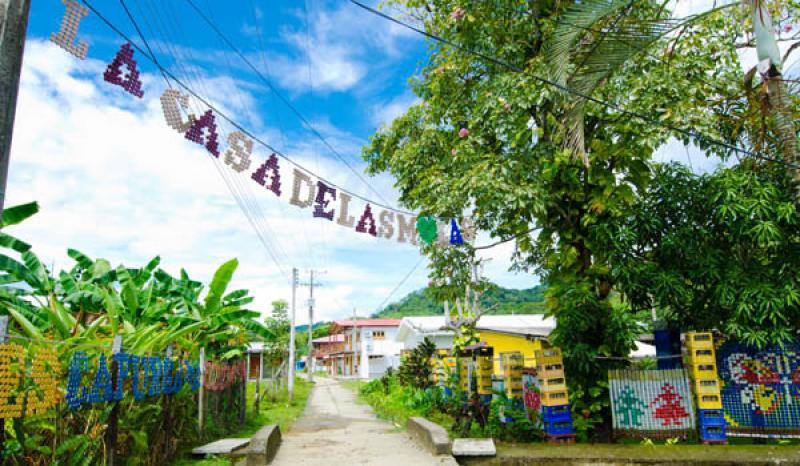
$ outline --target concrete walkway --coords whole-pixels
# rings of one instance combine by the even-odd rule
[[[282,444],[272,464],[280,466],[307,465],[370,465],[393,466],[422,465],[456,465],[451,457],[435,457],[423,450],[404,432],[397,432],[392,424],[378,419],[368,406],[356,403],[355,394],[335,379],[319,377],[315,379],[315,384],[303,415],[284,436]]]

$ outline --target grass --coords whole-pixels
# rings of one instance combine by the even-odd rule
[[[266,424],[277,424],[283,433],[287,432],[296,419],[301,416],[305,408],[313,384],[302,378],[295,378],[295,395],[293,403],[288,403],[288,394],[286,388],[282,389],[276,396],[274,403],[268,393],[261,401],[260,408],[258,413],[253,412],[253,406],[255,398],[256,382],[248,382],[247,399],[248,412],[244,426],[238,431],[227,434],[224,438],[250,437]],[[230,466],[230,460],[224,457],[218,457],[202,459],[194,459],[189,457],[188,450],[182,457],[173,462],[173,466]],[[266,391],[266,385],[262,384],[262,392]],[[210,442],[217,439],[206,439]]]

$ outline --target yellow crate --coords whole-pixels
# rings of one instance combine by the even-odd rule
[[[722,409],[721,396],[718,394],[698,394],[697,399],[697,405],[699,409]]]
[[[687,349],[714,349],[713,335],[709,332],[688,332],[685,337],[685,345]]]
[[[546,392],[544,391],[550,392],[566,390],[565,378],[563,377],[544,378],[540,379],[542,383],[541,384],[541,392]]]
[[[566,389],[565,390],[546,392],[543,391],[541,394],[541,404],[545,406],[556,406],[563,405],[569,403],[568,393]]]
[[[704,364],[694,364],[689,366],[693,380],[700,380],[713,378],[717,378],[717,369],[715,363],[710,364],[706,363]]]
[[[695,392],[698,396],[705,395],[720,395],[720,384],[718,379],[712,378],[706,379],[698,379],[694,380],[694,388]]]
[[[693,365],[704,364],[714,364],[716,360],[715,354],[713,349],[704,348],[702,349],[692,349],[690,353],[687,355],[689,363]]]
[[[554,347],[541,349],[535,352],[536,362],[539,367],[544,366],[552,364],[559,364],[563,366],[563,356],[560,348]]]

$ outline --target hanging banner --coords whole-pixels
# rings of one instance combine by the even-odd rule
[[[290,173],[282,172],[278,154],[271,153],[264,162],[253,169],[252,158],[255,141],[241,131],[234,131],[221,139],[213,109],[208,109],[199,117],[188,112],[190,96],[177,89],[167,88],[159,98],[166,123],[172,129],[183,134],[185,139],[204,147],[214,158],[222,158],[223,163],[238,173],[252,170],[249,178],[278,197],[289,196],[288,203],[302,209],[312,208],[312,217],[326,220],[359,233],[382,239],[418,245],[418,236],[426,243],[444,247],[472,242],[475,237],[473,226],[469,219],[437,219],[427,216],[418,218],[412,214],[403,213],[390,208],[382,208],[367,200],[360,206],[351,205],[354,196],[295,167]],[[122,46],[105,70],[102,78],[107,82],[120,87],[131,95],[141,98],[144,92],[132,44],[127,43]],[[75,0],[62,0],[66,8],[59,31],[51,34],[51,41],[83,60],[89,47],[85,41],[76,42],[81,19],[90,11]],[[469,131],[463,127],[458,135],[464,138]],[[290,183],[281,182],[291,175]],[[220,146],[223,142],[228,144],[224,150]],[[292,190],[281,189],[288,184]]]
[[[736,342],[727,342],[716,349],[717,365],[721,382],[722,406],[726,423],[727,436],[754,437],[800,438],[800,343],[796,342],[787,343],[782,347],[770,347],[759,350]]]
[[[694,434],[696,425],[692,396],[686,371],[682,368],[668,370],[609,370],[609,384],[614,432],[616,436],[623,437],[660,439],[681,437],[686,438]]]

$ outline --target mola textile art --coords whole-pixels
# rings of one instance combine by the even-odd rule
[[[669,370],[609,370],[609,380],[614,432],[617,437],[658,438],[688,437],[693,435],[695,430],[695,417],[688,377],[685,369],[671,369]]]
[[[760,350],[746,346],[738,342],[727,342],[720,346],[716,351],[719,374],[722,384],[721,395],[728,436],[799,438],[800,434],[800,343],[796,342],[787,343],[782,347],[770,347]]]

